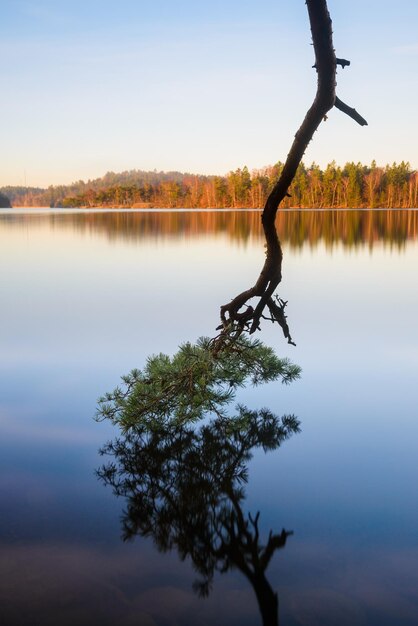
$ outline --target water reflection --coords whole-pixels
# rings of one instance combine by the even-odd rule
[[[111,485],[115,494],[127,498],[127,507],[122,520],[124,541],[137,536],[152,537],[160,552],[176,549],[181,559],[190,558],[199,577],[192,586],[201,597],[209,595],[215,572],[225,573],[233,568],[241,571],[253,586],[264,626],[278,626],[278,599],[265,574],[274,552],[283,547],[292,531],[270,532],[266,543],[260,540],[259,521],[260,513],[245,515],[243,508],[245,496],[243,485],[247,479],[247,466],[254,448],[273,450],[292,434],[299,431],[299,422],[292,414],[279,418],[268,410],[252,411],[241,405],[236,406],[237,416],[231,417],[227,409],[235,397],[236,389],[251,381],[254,385],[280,379],[287,384],[300,376],[300,368],[286,359],[279,359],[271,348],[248,336],[256,331],[267,307],[272,322],[278,322],[288,342],[292,342],[284,313],[285,303],[272,295],[280,282],[283,255],[274,222],[265,230],[267,253],[263,267],[255,286],[235,297],[230,304],[221,307],[220,334],[213,338],[200,338],[195,344],[184,343],[173,357],[163,354],[149,357],[143,370],[134,370],[122,379],[123,385],[99,400],[98,419],[107,419],[120,428],[123,437],[110,442],[100,451],[114,459],[98,471],[98,476],[107,485]],[[254,309],[249,302],[255,298],[260,299]]]
[[[126,507],[122,518],[123,540],[130,540],[136,536],[151,537],[159,551],[177,550],[180,560],[190,558],[198,577],[193,586],[199,595],[206,596],[210,592],[215,572],[225,573],[233,568],[242,572],[254,589],[264,625],[278,625],[278,598],[266,576],[266,571],[275,552],[284,547],[291,532],[284,529],[277,533],[270,532],[265,542],[260,537],[258,512],[253,516],[244,512],[245,496],[244,486],[248,477],[248,463],[252,457],[254,449],[275,450],[292,434],[299,431],[298,420],[293,416],[277,417],[267,410],[253,411],[241,407],[236,418],[217,418],[197,429],[189,426],[175,428],[171,425],[154,428],[131,429],[122,437],[108,443],[101,453],[113,458],[97,472],[101,480],[112,487],[115,495],[126,498]]]
[[[0,225],[1,229],[44,226],[54,229],[67,229],[81,234],[105,236],[109,241],[121,240],[134,243],[144,240],[193,238],[198,236],[225,235],[232,241],[242,244],[254,240],[262,240],[261,211],[245,210],[155,211],[120,210],[114,211],[83,210],[40,212],[6,210],[1,213]],[[307,244],[314,248],[324,242],[329,249],[338,243],[349,249],[366,246],[372,248],[376,243],[402,248],[408,240],[416,240],[418,235],[418,211],[413,209],[405,210],[283,210],[277,215],[276,222],[282,243],[293,249],[299,249]]]
[[[0,588],[1,622],[8,625],[117,624],[256,624],[254,591],[240,571],[217,577],[211,597],[202,602],[192,593],[189,566],[178,563],[175,551],[161,556],[148,540],[126,545],[118,540],[121,498],[117,499],[91,475],[99,463],[95,451],[111,433],[91,422],[95,397],[124,371],[144,363],[147,353],[163,350],[173,352],[181,340],[214,328],[218,304],[225,302],[256,273],[262,252],[261,241],[245,245],[226,234],[189,234],[159,234],[157,223],[152,234],[135,234],[137,215],[117,213],[132,238],[122,236],[106,224],[84,226],[92,217],[59,214],[59,218],[13,215],[13,224],[0,217],[3,259],[1,324],[2,344],[1,418],[2,422],[1,480],[2,502],[0,517],[2,581]],[[289,322],[298,344],[296,359],[308,374],[301,383],[282,390],[283,410],[303,416],[304,434],[267,456],[259,450],[251,461],[246,501],[241,502],[241,509],[261,510],[260,526],[280,530],[282,523],[296,532],[266,570],[272,586],[279,589],[281,619],[286,625],[417,625],[417,536],[418,502],[414,479],[418,472],[416,405],[415,398],[418,341],[416,277],[418,246],[410,240],[401,254],[380,243],[369,255],[366,243],[330,254],[323,244],[311,252],[307,244],[296,255],[285,245],[283,295],[289,299]],[[273,386],[245,394],[245,402],[273,407],[278,397]],[[293,357],[295,353],[267,323],[262,334]],[[414,212],[384,212],[405,224]],[[391,303],[396,303],[396,333],[386,331],[393,326],[393,306],[388,306],[388,289]],[[280,486],[280,498],[269,504]],[[286,216],[299,221],[298,211]],[[191,213],[182,218],[191,223]]]

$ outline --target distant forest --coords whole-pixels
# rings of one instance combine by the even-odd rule
[[[118,173],[109,172],[101,178],[85,182],[79,181],[67,186],[51,186],[47,188],[7,187],[0,188],[0,192],[8,197],[13,206],[30,207],[81,207],[196,208],[261,208],[282,171],[283,163],[279,162],[275,165],[250,172],[246,166],[230,172],[225,176],[210,176],[173,172],[149,172],[134,170]],[[324,170],[314,163],[307,167],[301,164],[290,189],[290,195],[281,205],[285,207],[318,208],[418,208],[418,171],[412,170],[408,161],[382,167],[373,162],[369,165],[351,162],[340,168],[333,160]]]

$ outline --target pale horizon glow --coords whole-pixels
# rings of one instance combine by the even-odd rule
[[[250,171],[285,160],[295,133],[315,95],[316,83],[307,10],[303,0],[283,2],[239,0],[203,2],[157,0],[154,4],[142,0],[100,1],[4,0],[2,7],[2,33],[0,63],[4,89],[0,107],[3,122],[0,185],[50,186],[97,178],[109,171],[117,172],[134,169],[219,174],[247,165]],[[370,123],[364,129],[337,110],[331,111],[327,122],[321,125],[304,158],[305,163],[354,162],[385,164],[405,160],[418,168],[418,147],[416,122],[418,39],[416,31],[418,4],[400,0],[395,4],[382,0],[342,2],[329,0],[337,55],[351,60],[351,66],[338,71],[338,97],[357,109]]]

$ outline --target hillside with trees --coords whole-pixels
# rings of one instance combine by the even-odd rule
[[[80,181],[67,186],[51,186],[46,189],[18,187],[5,187],[0,189],[10,200],[13,206],[32,207],[104,207],[171,208],[261,208],[281,174],[283,163],[279,162],[275,165],[250,172],[246,166],[230,172],[224,176],[210,176],[173,172],[147,172],[135,170],[118,173],[109,172],[103,177],[85,182]],[[301,163],[290,190],[291,196],[283,200],[282,207],[314,208],[418,208],[418,172],[412,169],[408,162],[395,163],[382,167],[373,162],[369,165],[350,162],[341,167],[333,161],[323,170],[314,162],[308,167]]]
[[[0,192],[0,208],[10,208],[11,206],[10,200],[9,199],[5,194]]]

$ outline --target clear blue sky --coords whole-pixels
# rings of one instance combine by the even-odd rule
[[[251,170],[285,159],[295,132],[315,94],[316,79],[305,0],[212,0],[208,2],[193,0],[2,0],[0,54],[1,97],[0,108],[2,123],[0,185],[24,184],[45,186],[100,176],[109,170],[150,169],[222,174],[246,164]],[[337,94],[366,118],[370,126],[362,128],[335,109],[315,136],[304,159],[308,163],[315,161],[322,165],[334,159],[341,165],[350,160],[368,163],[374,158],[380,164],[408,159],[414,168],[418,167],[417,103],[418,99],[418,2],[411,0],[329,0],[337,55],[351,60],[351,67],[339,71]]]

